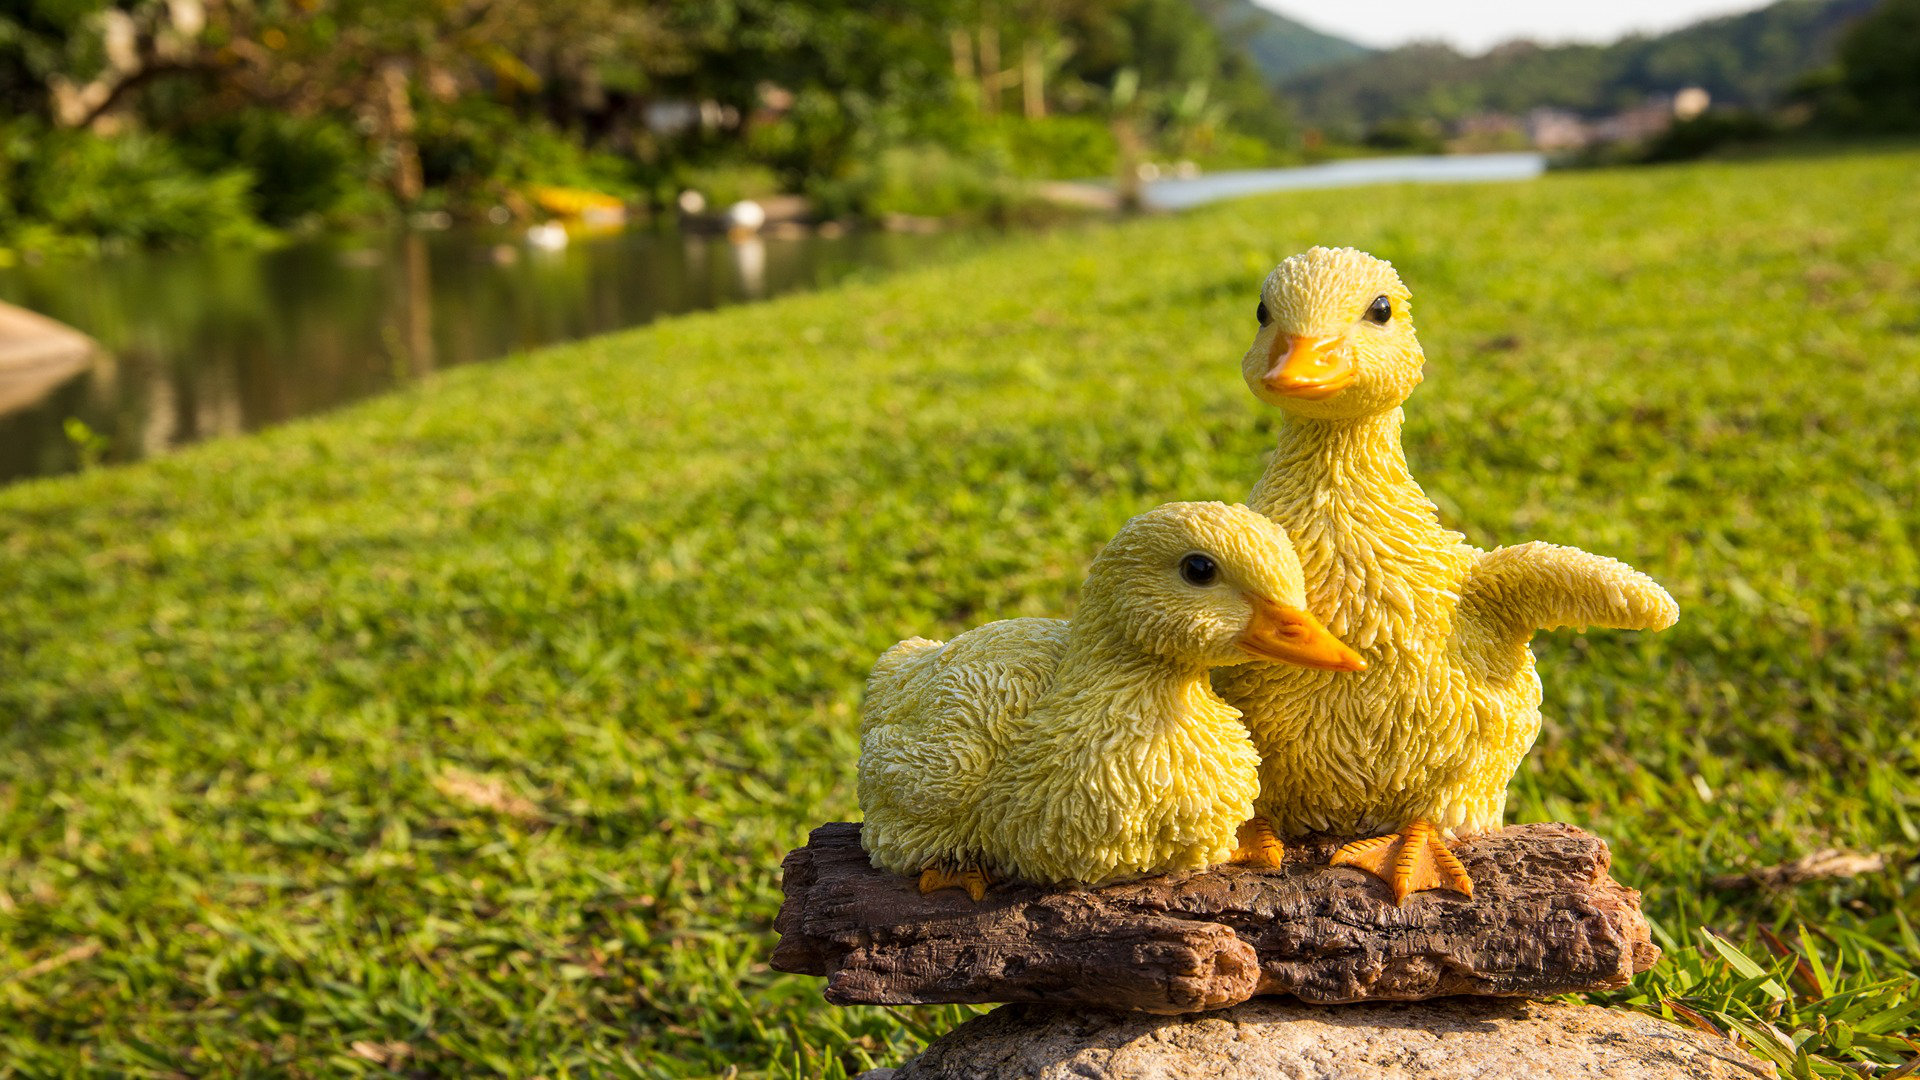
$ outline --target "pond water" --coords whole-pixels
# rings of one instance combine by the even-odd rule
[[[917,265],[968,241],[965,234],[913,235],[867,232],[729,241],[723,237],[637,228],[576,237],[561,250],[535,249],[516,230],[452,229],[300,243],[269,250],[196,250],[143,252],[0,268],[0,298],[74,326],[100,342],[106,355],[28,404],[0,416],[0,482],[73,470],[85,454],[107,461],[133,460],[212,436],[253,430],[381,392],[438,369],[631,326],[654,318],[828,284],[861,272]]]
[[[1188,179],[1160,180],[1145,186],[1144,201],[1155,209],[1178,210],[1221,199],[1282,190],[1338,187],[1395,182],[1464,182],[1517,180],[1537,177],[1546,171],[1546,156],[1533,152],[1387,157],[1343,160],[1299,167],[1219,172]]]
[[[0,406],[0,482],[74,470],[85,459],[126,462],[211,436],[250,431],[381,392],[439,369],[635,325],[658,317],[831,284],[858,273],[919,265],[976,242],[978,234],[911,235],[879,232],[756,238],[744,241],[641,227],[575,236],[562,250],[541,250],[516,231],[461,228],[304,242],[264,251],[214,249],[136,253],[0,268],[0,299],[70,324],[99,341],[106,355],[73,377]],[[1147,184],[1147,203],[1172,210],[1264,191],[1387,182],[1509,180],[1537,176],[1546,166],[1541,155],[1522,153],[1350,160],[1305,167],[1221,173]]]

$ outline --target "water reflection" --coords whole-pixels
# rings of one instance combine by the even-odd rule
[[[1231,171],[1184,179],[1161,180],[1145,186],[1144,197],[1147,206],[1163,210],[1179,210],[1221,200],[1268,192],[1410,182],[1429,183],[1510,181],[1536,178],[1546,172],[1547,158],[1539,152],[1521,152],[1349,159],[1297,167]]]
[[[764,297],[766,289],[766,243],[758,237],[747,237],[736,241],[731,246],[737,275],[746,294],[753,298]]]
[[[645,322],[655,317],[827,284],[859,271],[922,263],[965,239],[872,233],[729,240],[671,232],[632,230],[576,237],[562,250],[534,249],[504,230],[459,230],[304,243],[269,251],[158,252],[0,269],[0,298],[71,324],[100,341],[110,355],[25,407],[0,416],[0,481],[77,468],[81,451],[65,425],[73,417],[105,439],[105,460],[131,460],[214,435],[249,431],[370,395],[437,369]]]

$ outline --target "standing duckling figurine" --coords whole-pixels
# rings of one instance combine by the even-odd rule
[[[1092,563],[1073,620],[1026,618],[989,623],[943,644],[915,637],[883,654],[869,677],[862,718],[859,781],[863,843],[877,867],[918,876],[920,891],[962,886],[977,900],[996,876],[1044,884],[1098,884],[1229,861],[1278,865],[1277,844],[1237,847],[1258,790],[1258,757],[1239,714],[1210,692],[1208,669],[1260,659],[1332,670],[1359,670],[1363,662],[1306,612],[1300,565],[1284,532],[1244,506],[1173,502],[1131,519]]]
[[[1369,662],[1362,676],[1337,678],[1287,665],[1257,664],[1219,672],[1213,682],[1224,698],[1243,712],[1262,757],[1260,815],[1282,833],[1388,834],[1348,845],[1332,861],[1365,869],[1389,883],[1399,903],[1418,890],[1446,887],[1471,895],[1472,882],[1445,839],[1499,828],[1510,778],[1539,731],[1542,693],[1529,642],[1535,631],[1570,626],[1662,630],[1677,621],[1678,606],[1656,582],[1615,560],[1538,541],[1484,552],[1439,524],[1436,509],[1410,475],[1401,445],[1402,404],[1421,380],[1424,360],[1410,317],[1410,295],[1391,265],[1358,250],[1315,248],[1282,262],[1264,283],[1256,338],[1242,365],[1254,395],[1288,413],[1276,451],[1248,502],[1288,531],[1302,560],[1310,609]]]

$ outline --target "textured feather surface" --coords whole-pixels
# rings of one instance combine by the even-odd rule
[[[942,644],[915,637],[885,652],[869,676],[862,719],[859,797],[864,816],[863,839],[877,866],[902,873],[915,873],[930,865],[956,865],[978,854],[979,806],[990,771],[1031,711],[1052,686],[1066,643],[1069,624],[1064,620],[1029,618],[989,623]]]
[[[1402,401],[1420,382],[1424,357],[1412,330],[1410,296],[1391,266],[1359,251],[1315,249],[1285,261],[1263,285],[1263,299],[1275,314],[1242,365],[1258,395],[1273,333],[1341,336],[1357,361],[1355,385],[1330,399],[1301,403],[1261,395],[1290,413],[1273,457],[1248,501],[1291,534],[1306,577],[1309,610],[1367,659],[1368,670],[1349,677],[1263,662],[1215,672],[1215,687],[1242,711],[1262,757],[1259,809],[1283,835],[1320,830],[1346,834],[1396,831],[1418,817],[1463,833],[1499,827],[1508,784],[1540,728],[1541,687],[1528,642],[1535,630],[1575,624],[1660,629],[1678,618],[1673,601],[1655,582],[1621,563],[1570,548],[1535,543],[1484,553],[1439,523],[1436,509],[1410,474],[1401,445]],[[1367,304],[1380,295],[1391,297],[1395,314],[1387,326],[1361,322]]]
[[[991,786],[982,805],[983,849],[990,868],[1032,882],[1097,884],[1146,874],[1200,868],[1227,860],[1234,848],[1237,828],[1251,816],[1259,782],[1259,758],[1240,716],[1211,693],[1201,676],[1173,682],[1154,669],[1129,668],[1075,673],[1085,684],[1055,697],[1029,717],[1009,749],[1000,781]]]
[[[1649,577],[1619,561],[1573,548],[1536,541],[1490,551],[1478,557],[1463,587],[1461,607],[1470,614],[1470,622],[1500,640],[1526,641],[1535,630],[1597,626],[1621,629],[1662,630],[1678,621],[1678,607],[1669,594]]]
[[[860,776],[864,842],[876,865],[901,873],[971,864],[1028,882],[1092,884],[1216,863],[1231,856],[1238,827],[1252,814],[1260,759],[1239,713],[1212,694],[1206,669],[1247,660],[1236,644],[1250,617],[1245,591],[1304,607],[1302,570],[1282,530],[1246,507],[1173,503],[1132,520],[1095,560],[1073,622],[1027,618],[988,624],[941,644],[912,638],[883,655],[870,676],[863,713]],[[1183,553],[1205,550],[1221,562],[1220,588],[1198,589],[1175,576]]]
[[[1439,524],[1436,510],[1408,473],[1399,448],[1400,411],[1355,424],[1292,420],[1250,503],[1293,535],[1306,578],[1309,609],[1368,661],[1368,670],[1347,676],[1261,662],[1215,673],[1216,689],[1242,712],[1262,757],[1260,810],[1284,836],[1317,830],[1353,834],[1394,830],[1421,816],[1445,828],[1469,831],[1497,826],[1504,809],[1506,784],[1538,731],[1539,684],[1525,645],[1501,655],[1469,655],[1455,625],[1461,588],[1479,552]]]

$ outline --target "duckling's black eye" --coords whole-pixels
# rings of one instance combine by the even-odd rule
[[[1257,305],[1256,312],[1256,317],[1260,326],[1266,326],[1270,321],[1270,314],[1263,300]]]
[[[1375,298],[1367,310],[1366,317],[1377,324],[1384,324],[1392,318],[1392,307],[1389,297],[1382,295]]]
[[[1204,587],[1213,583],[1218,575],[1218,567],[1213,558],[1198,552],[1186,555],[1179,564],[1181,576],[1190,584],[1199,587]]]

